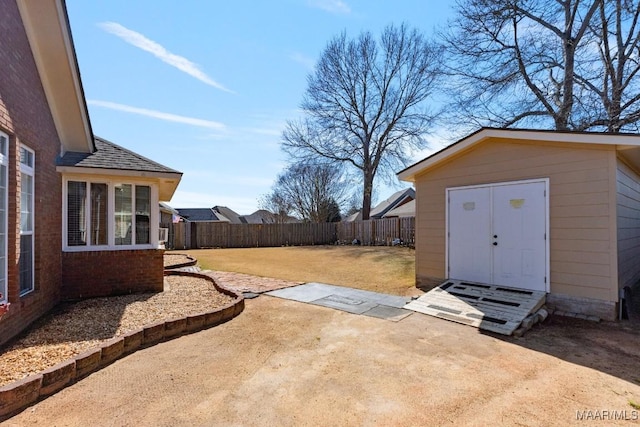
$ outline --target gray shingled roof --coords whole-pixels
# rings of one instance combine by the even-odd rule
[[[214,212],[211,208],[176,208],[180,216],[191,222],[208,221],[220,221],[221,219]]]
[[[111,142],[96,136],[95,141],[96,151],[92,153],[67,152],[63,157],[58,159],[58,166],[93,168],[106,169],[142,171],[147,172],[172,173],[181,173],[175,170],[160,164]]]

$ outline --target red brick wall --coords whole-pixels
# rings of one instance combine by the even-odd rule
[[[63,299],[75,299],[144,292],[159,292],[163,290],[163,250],[122,250],[116,251],[63,252],[63,279],[62,295]]]
[[[50,309],[59,301],[62,274],[61,245],[61,178],[55,169],[55,162],[59,151],[60,143],[15,0],[0,0],[0,130],[8,134],[10,139],[9,151],[8,258],[8,296],[11,306],[9,313],[0,321],[0,345]],[[35,151],[35,291],[21,298],[19,294],[18,271],[19,239],[20,186],[18,148],[21,143]]]

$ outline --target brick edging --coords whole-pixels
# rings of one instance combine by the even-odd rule
[[[47,397],[69,386],[94,372],[107,366],[116,360],[144,348],[229,321],[244,310],[244,297],[239,293],[216,283],[214,279],[204,274],[174,271],[165,271],[165,275],[181,275],[202,278],[212,283],[218,291],[234,298],[232,302],[213,311],[200,313],[180,318],[157,322],[102,343],[99,347],[91,349],[44,371],[0,387],[0,421],[10,418],[34,403]]]
[[[189,258],[190,261],[184,262],[179,264],[175,264],[167,266],[164,267],[164,270],[172,270],[191,266],[195,266],[197,263],[197,259],[185,254],[171,254],[174,255],[182,255],[188,258]]]

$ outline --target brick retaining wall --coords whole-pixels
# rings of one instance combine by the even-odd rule
[[[146,292],[161,292],[163,288],[163,258],[164,250],[157,249],[149,250],[92,251],[86,252],[65,252],[62,256],[63,275],[62,273],[62,298],[68,300]]]

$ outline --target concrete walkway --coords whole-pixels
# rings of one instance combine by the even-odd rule
[[[355,314],[359,314],[394,321],[400,321],[413,313],[403,308],[411,299],[409,298],[338,286],[320,283],[308,283],[298,286],[267,292],[266,295],[307,303],[340,310]]]

